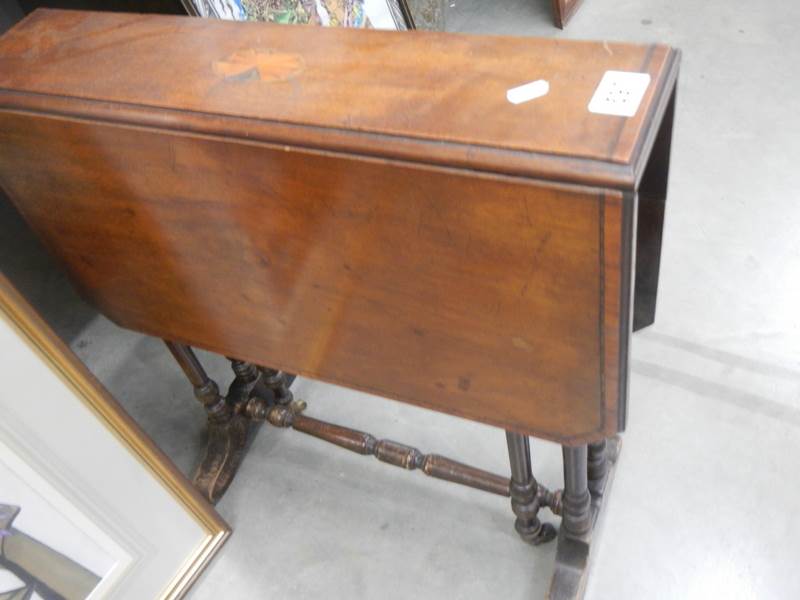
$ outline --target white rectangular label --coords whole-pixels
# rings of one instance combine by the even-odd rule
[[[650,83],[651,77],[646,73],[615,71],[606,71],[601,80],[589,104],[588,109],[592,113],[618,116],[631,117],[635,115]]]
[[[549,93],[549,82],[545,80],[537,80],[508,90],[506,95],[508,101],[515,105],[541,97]]]

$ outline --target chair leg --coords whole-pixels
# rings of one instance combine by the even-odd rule
[[[516,516],[515,528],[523,540],[535,546],[549,541],[555,538],[557,532],[551,524],[543,524],[538,517],[540,505],[538,494],[539,486],[532,473],[530,450],[528,437],[523,435],[511,432],[506,432],[512,477],[510,486],[512,510]]]

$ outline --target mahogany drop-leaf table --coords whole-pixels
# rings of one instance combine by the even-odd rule
[[[625,422],[631,332],[654,319],[678,60],[678,52],[665,46],[444,34],[341,30],[153,16],[38,10],[0,38],[0,184],[88,301],[118,325],[165,339],[208,414],[209,444],[194,481],[210,501],[217,501],[234,478],[254,419],[294,429],[388,463],[511,498],[518,533],[533,545],[555,538],[557,530],[537,517],[542,506],[561,516],[552,598],[577,598],[584,588],[593,526],[602,503]],[[291,395],[291,372],[496,426],[507,432],[510,478],[310,417]],[[565,486],[556,492],[539,485],[532,472],[528,435],[563,445]],[[230,356],[236,377],[224,396],[204,372],[191,346]]]

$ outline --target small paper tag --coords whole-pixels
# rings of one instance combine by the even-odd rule
[[[606,71],[601,80],[588,106],[588,110],[593,113],[616,116],[631,117],[635,115],[650,83],[651,78],[648,73],[613,71]]]
[[[506,95],[509,102],[516,105],[525,102],[547,95],[550,89],[549,82],[545,80],[537,80],[508,90]]]

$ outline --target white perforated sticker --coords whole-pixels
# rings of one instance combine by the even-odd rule
[[[607,71],[601,80],[589,104],[588,109],[591,113],[629,117],[634,116],[637,111],[650,83],[651,77],[646,73],[615,71]]]
[[[516,105],[525,102],[541,97],[549,93],[549,82],[545,80],[537,80],[508,90],[506,95],[509,102]]]

